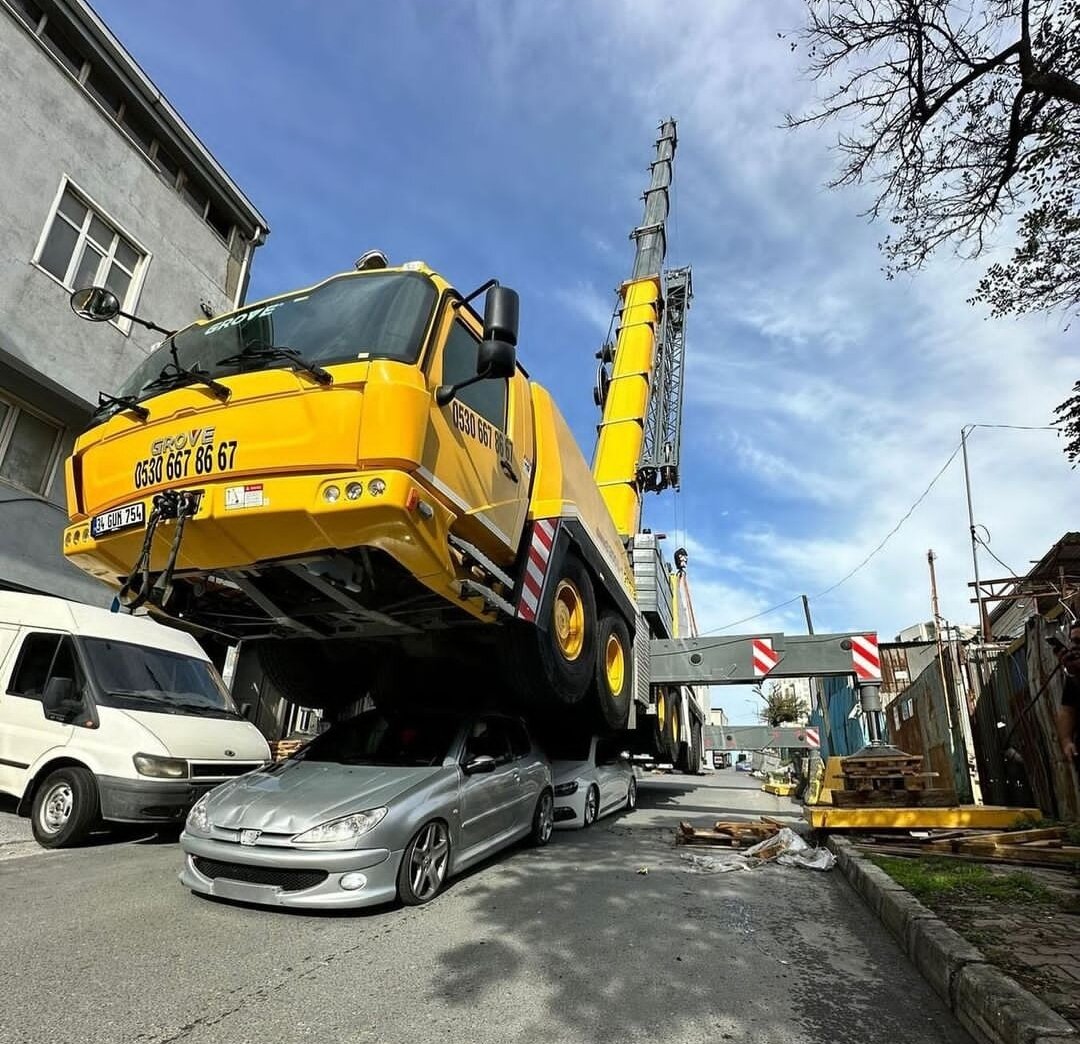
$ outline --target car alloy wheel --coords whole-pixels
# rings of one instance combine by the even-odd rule
[[[590,786],[586,794],[583,815],[583,825],[587,827],[593,824],[596,820],[598,816],[599,804],[599,799],[598,792],[595,786]]]
[[[413,892],[418,900],[425,901],[433,897],[441,888],[445,880],[448,866],[449,848],[449,836],[446,826],[438,821],[433,821],[423,828],[411,851],[409,871],[409,881]]]

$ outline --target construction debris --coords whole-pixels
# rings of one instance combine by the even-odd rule
[[[733,858],[725,859],[684,855],[684,859],[701,869],[711,872],[723,872],[740,867],[748,869],[770,862],[821,870],[831,870],[836,861],[828,850],[813,848],[789,827],[763,816],[757,822],[717,821],[712,830],[697,829],[687,822],[680,822],[675,844],[716,849],[726,849],[732,853]],[[748,845],[745,851],[737,851]]]
[[[844,788],[831,790],[832,803],[838,807],[948,807],[956,804],[956,794],[952,789],[928,787],[928,783],[937,777],[938,773],[923,771],[924,760],[921,755],[909,755],[892,748],[881,748],[882,753],[867,754],[862,753],[840,759],[840,765]]]
[[[293,740],[283,740],[271,741],[269,744],[271,755],[274,761],[282,760],[291,756],[303,747],[309,740],[291,739]]]
[[[861,850],[881,854],[914,857],[927,855],[970,861],[1053,867],[1080,866],[1080,846],[1066,844],[1066,829],[1062,827],[993,832],[970,830],[955,830],[938,833],[930,832],[877,834],[854,838],[855,843]]]

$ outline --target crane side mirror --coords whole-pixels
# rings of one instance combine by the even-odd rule
[[[490,288],[485,298],[484,321],[484,341],[498,341],[505,342],[512,347],[516,347],[518,339],[519,315],[519,295],[512,289],[498,285]]]
[[[116,318],[120,313],[120,303],[115,294],[106,288],[100,287],[86,287],[75,291],[70,295],[69,302],[72,311],[82,319],[92,322],[105,322]]]
[[[477,376],[486,379],[507,379],[514,375],[516,367],[516,350],[513,344],[505,340],[493,339],[485,339],[479,346],[477,358]]]

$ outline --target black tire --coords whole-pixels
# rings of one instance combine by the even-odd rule
[[[596,712],[600,727],[606,730],[619,731],[626,729],[629,719],[634,667],[633,648],[628,627],[620,615],[606,609],[599,617],[596,634],[595,661],[593,688]]]
[[[591,826],[596,822],[599,815],[599,801],[600,801],[598,788],[594,785],[590,785],[587,791],[585,803],[583,810],[583,817],[582,824],[585,829]]]
[[[70,766],[55,770],[36,788],[31,807],[31,821],[34,837],[42,847],[53,849],[76,846],[82,842],[99,819],[100,806],[95,778],[89,770],[80,766]]]
[[[703,742],[702,724],[695,721],[692,728],[691,762],[689,768],[690,774],[697,775],[702,774]]]
[[[653,727],[652,746],[658,761],[666,760],[668,750],[669,710],[671,703],[671,690],[665,687],[659,687],[655,693],[656,713],[651,717]]]
[[[628,811],[634,811],[637,806],[637,788],[636,777],[632,777],[628,784],[625,808]]]
[[[535,807],[533,816],[529,842],[533,847],[543,847],[549,842],[554,828],[554,806],[553,795],[550,790],[544,790],[540,796]]]
[[[397,877],[398,898],[405,906],[419,906],[431,901],[441,892],[449,875],[450,853],[449,829],[444,821],[436,819],[429,821],[420,827],[407,846],[403,854]],[[417,860],[427,857],[418,855],[418,846],[429,844],[433,832],[439,835],[443,843],[432,848],[433,855],[432,866],[434,870],[434,859],[438,858],[442,865],[437,884],[432,887],[424,887],[433,883],[431,878],[425,876],[422,883],[418,886],[415,875]],[[436,851],[442,854],[435,856]]]
[[[503,644],[504,665],[511,685],[528,707],[546,710],[552,707],[578,707],[585,698],[593,677],[597,626],[595,594],[589,573],[572,551],[567,551],[558,570],[548,577],[549,593],[545,620],[537,620],[536,625],[521,623],[513,628],[510,641]],[[580,599],[583,621],[581,647],[571,659],[566,656],[556,638],[557,592],[565,581]]]
[[[338,643],[306,638],[292,639],[262,639],[255,643],[258,662],[267,679],[289,701],[301,707],[323,710],[354,702],[364,696],[371,681],[370,661],[355,644],[343,641]]]
[[[668,691],[668,707],[665,725],[664,748],[664,759],[674,766],[678,764],[682,739],[681,717],[682,703],[682,694],[676,688]]]

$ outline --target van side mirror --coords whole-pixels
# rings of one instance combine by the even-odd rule
[[[240,704],[238,709],[241,716],[245,719],[251,721],[252,704],[249,702],[245,702]]]
[[[55,676],[48,679],[42,698],[43,712],[49,720],[66,721],[82,709],[83,703],[76,693],[74,680],[70,678]]]

